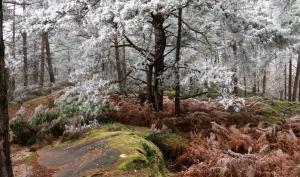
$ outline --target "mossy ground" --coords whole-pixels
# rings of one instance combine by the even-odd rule
[[[283,122],[284,118],[289,117],[293,115],[300,114],[300,103],[296,102],[291,102],[275,100],[269,103],[264,107],[260,110],[261,114],[261,115],[266,116],[265,122],[273,124],[280,124]]]

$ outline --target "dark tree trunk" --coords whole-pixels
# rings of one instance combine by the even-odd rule
[[[16,3],[14,3],[13,8],[13,30],[12,28],[13,32],[13,39],[12,54],[13,58],[16,59],[16,41],[15,43],[16,39],[15,35],[16,33]],[[16,2],[16,0],[13,1]]]
[[[256,72],[254,72],[253,77],[254,81],[253,82],[253,86],[252,91],[255,96],[257,93],[257,81],[256,77],[257,79]]]
[[[260,78],[258,78],[257,83],[257,92],[260,93]]]
[[[51,54],[50,50],[50,46],[48,32],[47,32],[43,34],[45,46],[46,52],[46,57],[48,66],[48,70],[50,78],[50,82],[53,83],[55,83],[55,79],[53,67],[52,62]]]
[[[232,46],[231,46],[233,51],[234,59],[234,65],[232,69],[233,73],[234,71],[233,80],[234,87],[233,94],[236,96],[238,96],[238,75],[237,71],[238,72],[237,64],[238,60],[237,62],[238,59],[237,54],[237,43],[236,40]]]
[[[8,72],[5,68],[5,49],[3,37],[3,11],[2,0],[0,2],[0,57],[0,176],[3,177],[13,177],[12,164],[11,165],[10,151],[9,130],[9,124],[8,107],[7,90],[8,76]]]
[[[153,65],[149,65],[146,67],[147,75],[147,93],[148,101],[150,104],[154,104],[153,88],[153,83],[152,85],[153,79]]]
[[[155,103],[154,107],[156,111],[162,111],[163,109],[163,78],[162,78],[164,70],[164,54],[166,46],[166,36],[163,24],[165,19],[164,19],[163,15],[159,13],[160,14],[152,14],[153,23],[155,38],[155,44],[154,65],[154,80],[153,91],[154,93]]]
[[[263,81],[263,95],[265,96],[266,95],[266,91],[267,77],[267,69],[266,66],[264,70]]]
[[[34,60],[33,63],[33,80],[34,84],[38,84],[39,79],[38,74],[39,76],[39,62],[37,58],[37,43],[38,42],[34,41],[34,52],[33,57],[34,55],[33,60]]]
[[[299,89],[298,96],[298,101],[300,101],[300,81],[299,83],[299,87],[298,85]]]
[[[284,68],[284,100],[287,100],[287,65],[285,65]]]
[[[127,74],[127,70],[126,57],[126,51],[125,42],[123,42],[124,47],[123,45],[121,52],[122,54],[120,60],[121,58],[121,64],[123,76]],[[126,85],[127,79],[126,78],[122,81],[122,85],[125,95],[127,91],[126,90]]]
[[[118,42],[118,37],[116,34],[113,39],[113,42],[115,46],[114,48],[115,50],[115,54],[116,66],[119,86],[120,92],[122,94],[124,94],[123,81],[122,82],[123,73],[121,63],[120,57],[120,53],[118,45],[119,41]],[[117,26],[114,27],[117,28]]]
[[[175,113],[178,117],[179,116],[181,112],[180,107],[180,75],[179,70],[180,54],[181,44],[182,26],[182,8],[179,8],[178,19],[178,28],[177,39],[176,52],[176,56],[175,61],[176,59],[175,66]]]
[[[23,72],[24,86],[28,86],[28,58],[27,54],[28,56],[27,49],[27,34],[26,32],[22,32],[22,36],[23,48]],[[23,11],[27,10],[26,9],[25,0],[23,2]]]
[[[288,101],[292,101],[292,59],[290,59],[289,66],[289,78],[288,93]]]
[[[44,81],[45,65],[45,46],[44,37],[42,37],[41,44],[41,55],[40,70],[40,75],[39,86],[42,87],[44,86]]]
[[[244,97],[247,97],[247,83],[246,76],[244,76],[244,88],[245,86],[244,91]]]
[[[23,48],[23,72],[24,86],[28,86],[28,65],[27,50],[27,35],[24,31],[22,34]]]
[[[292,101],[296,101],[297,97],[297,93],[299,80],[300,68],[300,52],[299,52],[297,64],[295,79],[294,84],[293,93],[293,97]]]

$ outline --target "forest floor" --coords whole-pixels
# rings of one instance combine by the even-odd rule
[[[112,100],[118,107],[117,111],[108,112],[107,115],[119,123],[113,123],[85,133],[78,139],[74,141],[62,142],[58,141],[47,146],[20,147],[16,145],[12,145],[12,157],[15,176],[20,177],[50,177],[55,176],[59,177],[102,176],[132,176],[159,176],[163,174],[167,176],[198,177],[210,176],[214,177],[229,176],[269,176],[275,175],[290,177],[300,177],[300,104],[277,101],[259,100],[251,98],[247,99],[245,108],[239,113],[224,110],[219,103],[192,99],[182,101],[182,114],[179,118],[174,116],[173,104],[171,100],[165,98],[165,112],[153,113],[147,105],[140,105],[137,100],[130,98],[121,98],[112,96]],[[145,168],[127,169],[134,162],[142,163],[146,161],[155,164],[147,154],[148,150],[143,149],[146,142],[150,147],[153,142],[159,149],[153,147],[156,155],[155,159],[161,159],[164,154],[169,170],[159,165],[149,165]],[[49,95],[30,100],[22,104],[26,107],[28,116],[32,115],[35,108],[41,104],[50,108],[54,99],[61,95],[61,90]],[[14,116],[20,105],[10,104],[10,117]],[[154,130],[158,132],[163,136],[149,138]],[[137,154],[144,154],[143,157],[137,158]],[[152,131],[140,127],[151,127]],[[164,171],[172,171],[171,173]]]

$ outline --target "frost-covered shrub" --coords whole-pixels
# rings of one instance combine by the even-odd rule
[[[55,120],[59,117],[59,112],[56,110],[55,109],[51,110],[46,109],[41,105],[36,108],[32,118],[31,123],[34,127],[38,127],[38,126],[46,123],[46,124],[51,122]]]
[[[65,130],[66,130],[66,126],[68,122],[66,118],[62,117],[59,117],[59,118],[51,122],[49,129],[49,132],[56,138],[57,138],[64,134]]]
[[[109,89],[109,82],[98,78],[96,75],[92,80],[87,81],[78,84],[74,87],[67,90],[65,94],[55,101],[55,103],[60,111],[60,116],[66,117],[68,122],[66,127],[67,131],[80,131],[93,128],[93,127],[97,127],[104,111],[110,107],[110,102],[109,104],[108,98],[107,91],[112,89]]]
[[[245,105],[245,100],[242,98],[228,97],[224,97],[226,98],[221,99],[219,102],[223,105],[225,109],[231,111],[240,112],[241,110]]]
[[[13,134],[13,141],[21,145],[30,145],[35,143],[36,141],[36,133],[35,129],[31,126],[30,122],[28,121],[26,117],[25,117],[20,114],[18,114],[10,123],[10,128]]]

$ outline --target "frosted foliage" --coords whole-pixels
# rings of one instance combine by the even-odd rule
[[[109,103],[107,98],[106,93],[109,89],[108,88],[108,82],[100,79],[99,81],[96,76],[93,80],[89,80],[79,84],[76,86],[72,88],[67,89],[66,93],[54,102],[57,105],[62,109],[63,109],[69,106],[74,107],[78,107],[78,114],[82,115],[91,114],[96,114],[96,115],[102,112],[104,107],[106,107]]]

